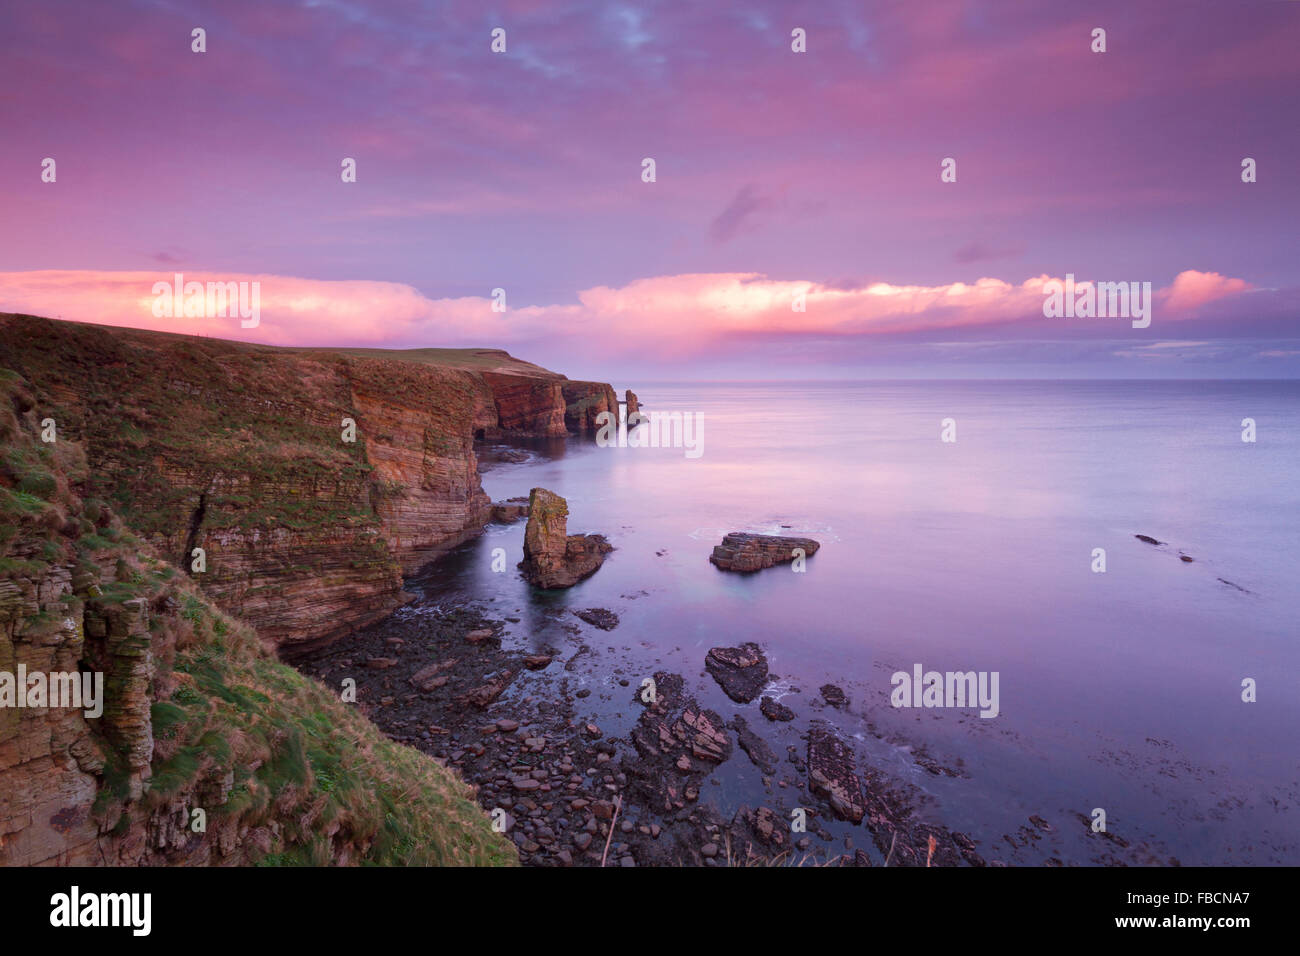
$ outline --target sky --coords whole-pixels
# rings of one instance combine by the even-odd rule
[[[0,5],[0,310],[286,345],[495,346],[577,378],[1116,377],[1300,377],[1300,3],[837,2],[584,3],[283,0],[44,2]],[[1150,325],[1135,328],[1127,318],[1046,317],[1046,291],[1069,274],[1077,281],[1151,283]],[[155,282],[257,282],[258,325],[227,315],[156,315]],[[344,158],[356,160],[355,183],[341,175]],[[1255,182],[1243,182],[1243,159],[1254,159]],[[495,28],[505,30],[505,52],[492,51]],[[193,29],[204,29],[205,52],[193,51]],[[942,180],[944,159],[955,160],[955,181]],[[794,52],[794,29],[804,30],[806,52]]]

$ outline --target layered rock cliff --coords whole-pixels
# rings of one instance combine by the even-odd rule
[[[287,349],[55,321],[28,316],[0,315],[0,364],[26,380],[41,420],[52,419],[59,435],[83,448],[89,464],[88,490],[112,505],[130,528],[173,564],[189,573],[195,548],[202,549],[207,568],[192,578],[222,609],[252,626],[265,644],[283,651],[331,640],[386,615],[405,600],[401,577],[477,532],[490,517],[491,505],[480,485],[472,441],[507,436],[555,436],[592,430],[596,413],[617,408],[614,391],[603,383],[575,382],[497,350],[369,350]]]
[[[273,501],[258,484],[298,476],[286,489],[329,507],[349,506],[360,465],[329,482],[309,457],[324,450],[305,446],[292,469],[280,457],[257,482],[205,467],[221,459],[191,443],[188,463],[173,432],[160,429],[146,456],[131,456],[142,417],[167,411],[147,389],[123,377],[116,407],[100,404],[105,396],[71,378],[75,364],[47,383],[45,397],[12,371],[0,372],[0,680],[9,680],[0,715],[0,865],[219,865],[259,863],[491,864],[513,862],[515,853],[474,804],[469,787],[429,758],[389,741],[342,695],[274,661],[248,626],[218,610],[176,565],[175,549],[163,556],[131,531],[105,496],[104,472],[162,496],[164,476],[195,483],[201,474],[214,514],[227,516],[225,497],[243,494],[266,509]],[[307,543],[325,556],[327,543],[363,540],[362,526],[311,539],[303,527],[263,529],[252,525],[222,529],[240,548],[215,547],[222,561],[238,555],[247,573],[300,559],[304,551],[276,551],[277,545]],[[45,698],[15,707],[13,675],[38,674],[52,686],[57,675],[103,675],[102,715]],[[246,414],[257,400],[214,385],[225,374],[206,348],[190,356],[208,370],[198,374],[175,353],[177,368],[155,367],[159,379],[200,389],[195,401],[213,400],[211,426],[220,428],[223,401]],[[228,442],[261,445],[253,425],[231,421]],[[373,517],[367,535],[378,544],[404,532]],[[327,394],[337,381],[325,376],[301,382],[308,396]],[[121,441],[99,446],[71,437],[79,430],[96,441],[117,432]],[[132,356],[114,352],[118,371],[139,370]],[[176,538],[155,527],[153,536],[171,550]],[[373,415],[375,406],[361,399],[358,414]],[[139,518],[149,514],[146,500],[131,511]],[[285,503],[279,522],[294,517]]]

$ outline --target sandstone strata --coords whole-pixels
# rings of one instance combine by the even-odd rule
[[[295,863],[506,862],[513,854],[472,803],[469,789],[432,761],[386,740],[357,710],[341,703],[336,689],[318,685],[266,656],[249,627],[225,615],[204,598],[193,580],[156,554],[124,525],[112,504],[96,495],[96,476],[72,425],[48,445],[39,438],[45,411],[20,377],[0,371],[0,672],[46,675],[103,675],[100,714],[92,701],[0,708],[0,865],[246,865],[266,859]],[[397,857],[389,828],[408,834],[413,848]],[[204,811],[203,827],[196,826],[195,809]]]
[[[726,535],[721,544],[715,546],[709,561],[724,571],[751,572],[794,560],[796,549],[802,549],[804,557],[811,557],[821,547],[818,541],[808,538],[766,535],[741,532],[731,532]]]
[[[814,721],[809,733],[807,756],[808,773],[810,790],[826,798],[837,816],[854,823],[861,822],[866,812],[862,783],[856,771],[852,747],[820,721]]]
[[[495,510],[480,485],[473,439],[560,435],[589,428],[590,411],[610,404],[614,392],[601,383],[578,383],[497,350],[337,350],[287,349],[0,314],[0,369],[11,369],[27,380],[37,407],[85,451],[93,492],[112,501],[132,530],[187,573],[194,548],[204,549],[207,568],[193,580],[224,609],[252,625],[264,643],[285,653],[338,638],[385,616],[408,600],[402,578],[481,530]],[[571,416],[565,390],[584,410]]]
[[[564,498],[542,488],[533,488],[530,495],[529,517],[524,540],[524,559],[519,566],[530,583],[539,588],[552,589],[570,587],[594,573],[603,563],[605,555],[613,549],[602,535],[567,535],[568,506]]]
[[[564,423],[569,431],[577,433],[595,432],[600,426],[597,418],[603,412],[610,412],[616,422],[618,414],[618,403],[614,390],[608,384],[589,382],[567,382],[562,383],[562,393],[565,404]]]

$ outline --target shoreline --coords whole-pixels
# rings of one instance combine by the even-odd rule
[[[865,764],[855,765],[850,744],[817,720],[798,736],[805,742],[813,731],[848,747],[848,773],[861,773],[865,815],[860,826],[838,818],[831,800],[811,791],[808,750],[790,745],[778,755],[760,716],[722,715],[701,706],[684,676],[656,670],[657,702],[649,706],[638,696],[643,674],[616,648],[595,646],[585,637],[617,628],[603,608],[580,613],[553,607],[542,612],[565,634],[564,647],[503,648],[513,618],[483,607],[480,599],[461,598],[432,605],[418,600],[337,643],[294,658],[291,665],[334,690],[345,677],[356,680],[358,707],[391,740],[419,749],[455,771],[474,789],[477,801],[489,816],[505,811],[508,833],[525,865],[599,865],[607,839],[610,844],[608,865],[927,865],[986,865],[971,838],[916,818],[917,804],[908,786]],[[732,814],[720,812],[706,787],[725,760],[744,761],[762,776],[763,799],[746,801]],[[591,713],[602,677],[614,685],[609,700],[632,720],[630,732],[619,732]],[[806,833],[791,832],[792,811],[806,813]]]

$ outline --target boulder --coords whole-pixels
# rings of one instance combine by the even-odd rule
[[[706,656],[705,667],[731,699],[739,703],[747,703],[756,698],[766,683],[768,675],[768,664],[764,654],[757,644],[750,642],[737,647],[717,647],[710,649]]]
[[[848,698],[844,691],[836,685],[830,683],[821,686],[820,692],[825,702],[833,707],[842,708],[847,707],[849,702]]]
[[[761,699],[760,710],[766,718],[773,721],[784,722],[792,721],[795,716],[794,711],[770,696],[765,696]]]
[[[594,573],[602,565],[605,555],[614,549],[602,535],[567,535],[568,507],[564,498],[543,488],[533,488],[530,495],[528,524],[525,531],[524,559],[519,565],[526,579],[537,588],[550,589],[570,587]]]
[[[715,547],[709,559],[715,566],[725,571],[753,572],[795,559],[795,549],[802,549],[804,557],[811,557],[820,548],[820,543],[813,539],[807,538],[756,534],[744,532],[731,532],[726,535],[721,543]]]
[[[507,668],[481,686],[470,691],[462,697],[463,701],[481,710],[485,709],[499,697],[514,679],[516,672]]]

